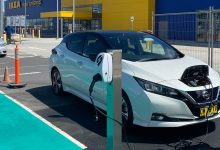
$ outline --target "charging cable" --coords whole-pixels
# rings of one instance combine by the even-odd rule
[[[210,95],[211,100],[210,101],[210,105],[208,105],[208,109],[205,115],[206,121],[206,133],[203,138],[204,139],[199,139],[199,144],[205,143],[204,142],[208,136],[209,132],[209,118],[208,114],[210,110],[211,110],[214,105],[213,100],[214,94],[214,90],[212,81],[209,79],[211,78],[205,77],[202,78],[207,81],[208,79],[209,89],[211,85],[211,89],[212,89],[210,94],[211,96]],[[187,147],[191,147],[189,146],[196,140],[180,140],[178,144],[175,146],[175,150],[181,150]],[[207,89],[205,85],[204,87]]]
[[[98,108],[95,106],[94,101],[92,97],[93,90],[96,83],[103,80],[102,79],[102,78],[100,74],[99,73],[95,75],[94,74],[93,79],[90,85],[89,90],[90,99],[95,111],[95,120],[97,121],[99,120],[98,116],[98,112],[99,113],[103,116],[110,119],[115,122],[121,126],[123,131],[125,135],[126,144],[129,150],[131,150],[131,148],[128,142],[126,130],[123,124],[124,123],[122,123],[119,121],[107,115]]]

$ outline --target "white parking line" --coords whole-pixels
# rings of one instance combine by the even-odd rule
[[[24,66],[20,67],[20,69],[25,68],[29,68],[42,67],[48,67],[48,65],[35,65],[33,66]],[[9,67],[11,68],[7,68],[10,69],[14,69],[16,67]],[[0,70],[4,70],[6,68],[0,68]]]
[[[28,73],[21,73],[20,76],[27,75],[40,74],[43,72],[30,72]],[[15,76],[15,74],[10,74],[12,75],[8,75],[11,76]],[[4,77],[4,75],[0,75],[0,77]]]
[[[83,149],[87,149],[87,147],[83,144],[78,141],[62,130],[51,123],[36,113],[21,103],[19,102],[15,99],[7,95],[2,91],[0,91],[0,93],[5,95],[7,97],[12,101],[27,111],[37,118],[44,123],[59,133],[72,142],[78,146]]]
[[[38,55],[35,55],[31,56],[19,56],[19,58],[32,58],[37,56]],[[14,59],[14,56],[8,56],[6,57]]]
[[[46,50],[48,49],[34,47],[27,47],[34,50]]]

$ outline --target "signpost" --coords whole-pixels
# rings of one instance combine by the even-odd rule
[[[72,0],[72,6],[73,4],[72,11],[73,14],[72,19],[72,31],[74,34],[75,30],[75,11],[76,13],[75,8],[75,0]]]
[[[134,29],[134,22],[135,18],[136,17],[132,16],[130,18],[131,24],[131,28],[133,32]]]
[[[0,0],[0,38],[4,30],[3,27],[4,23],[3,25],[4,19],[3,16],[4,18],[3,12],[4,14],[3,9],[3,5],[4,1],[2,0]]]
[[[57,40],[59,37],[59,0],[57,0]]]

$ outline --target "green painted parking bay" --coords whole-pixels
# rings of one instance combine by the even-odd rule
[[[18,102],[2,93],[0,93],[0,150],[81,150],[87,148],[82,144],[77,141],[51,124]]]

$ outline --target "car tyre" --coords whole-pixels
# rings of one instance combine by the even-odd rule
[[[54,94],[59,96],[64,94],[62,82],[61,76],[58,70],[59,69],[53,69],[51,76],[52,80],[52,86]]]
[[[122,94],[122,120],[124,127],[131,127],[133,124],[133,113],[130,101],[126,93],[123,91]]]

